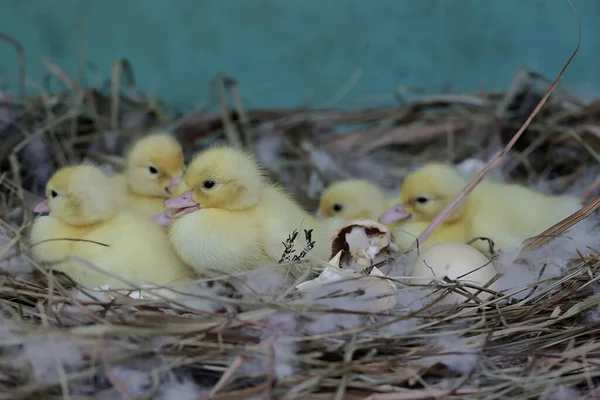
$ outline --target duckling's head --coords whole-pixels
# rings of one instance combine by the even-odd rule
[[[378,187],[366,180],[358,179],[349,179],[334,183],[327,188],[322,195],[318,209],[317,216],[321,218],[326,218],[339,217],[348,220],[364,218],[371,219],[377,219],[381,213],[385,210],[385,196]]]
[[[181,145],[175,138],[168,134],[151,134],[141,139],[134,144],[127,156],[126,175],[129,186],[133,192],[142,195],[168,198],[176,186],[181,180],[184,168],[184,158]]]
[[[40,203],[34,208],[34,212],[41,213],[48,212],[53,216],[69,224],[77,226],[84,226],[107,220],[113,216],[116,210],[109,179],[100,168],[90,165],[78,165],[61,168],[53,175],[46,185],[46,200]]]
[[[416,171],[406,177],[400,192],[399,203],[381,215],[380,222],[389,223],[409,219],[413,221],[429,222],[434,219],[436,215],[454,199],[467,183],[452,166],[438,163],[431,163]],[[465,211],[466,202],[464,202],[445,220],[449,222],[459,219]]]
[[[240,149],[227,146],[216,146],[197,155],[187,168],[183,181],[178,191],[183,187],[188,189],[179,196],[166,201],[165,207],[176,210],[170,215],[173,217],[180,216],[197,210],[201,208],[217,208],[232,211],[238,211],[255,206],[259,201],[264,183],[264,179],[262,171],[254,156]]]

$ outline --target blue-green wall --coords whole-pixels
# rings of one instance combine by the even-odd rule
[[[374,105],[389,101],[396,87],[424,86],[435,91],[475,89],[480,85],[493,89],[505,88],[518,67],[533,68],[553,78],[575,46],[577,34],[576,18],[565,0],[103,0],[0,0],[0,30],[11,35],[21,42],[27,53],[29,79],[39,84],[44,70],[38,59],[44,56],[74,75],[77,71],[80,44],[84,42],[87,61],[95,67],[88,72],[88,83],[97,84],[109,76],[112,63],[119,57],[126,56],[132,61],[139,87],[178,105],[201,104],[207,99],[207,82],[218,73],[224,72],[238,79],[249,106],[324,105],[346,83],[355,77],[357,82],[345,99]],[[600,84],[600,0],[574,0],[582,21],[583,34],[581,52],[566,75],[565,83],[590,95]],[[17,64],[13,49],[0,42],[0,84],[14,84],[17,79]],[[84,17],[84,37],[79,34],[79,18]]]

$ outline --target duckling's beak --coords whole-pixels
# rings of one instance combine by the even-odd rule
[[[44,200],[36,205],[33,210],[34,213],[40,213],[38,214],[44,213],[48,213],[50,212],[50,208],[48,202],[48,200]]]
[[[321,220],[325,220],[326,218],[326,217],[323,213],[319,212],[318,211],[316,215],[317,219]]]
[[[169,193],[173,193],[173,192],[177,186],[181,183],[182,179],[182,177],[175,177],[171,179],[171,182],[167,189],[168,194]]]
[[[379,222],[386,224],[403,220],[408,219],[411,215],[407,212],[404,204],[397,204],[382,214],[379,218]]]
[[[171,211],[167,210],[153,218],[153,222],[161,226],[169,226],[170,222],[171,222],[170,215]]]
[[[174,210],[169,212],[168,216],[172,218],[181,216],[195,211],[200,209],[200,204],[193,200],[192,191],[187,191],[177,197],[165,201],[165,207]]]

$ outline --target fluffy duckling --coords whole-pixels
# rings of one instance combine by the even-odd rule
[[[169,236],[179,256],[203,275],[215,275],[239,272],[277,263],[284,252],[283,243],[295,229],[299,232],[295,245],[298,254],[306,245],[303,230],[313,229],[312,238],[316,245],[308,254],[324,260],[330,256],[330,238],[332,227],[308,214],[280,188],[268,182],[254,156],[240,149],[224,146],[216,146],[197,155],[186,170],[183,183],[189,190],[165,203],[172,211],[166,213],[170,219]]]
[[[168,199],[176,186],[180,183],[184,168],[184,158],[181,145],[175,138],[168,134],[151,134],[136,142],[128,153],[126,165],[124,172],[116,175],[112,178],[117,196],[117,204],[124,209],[135,212],[149,219],[153,218],[164,210],[164,202]]]
[[[89,165],[80,165],[62,168],[54,174],[47,184],[46,191],[47,199],[36,206],[34,212],[50,214],[35,219],[30,235],[34,257],[43,262],[59,262],[52,267],[63,272],[82,285],[91,288],[109,285],[113,290],[130,286],[73,261],[64,259],[70,256],[78,257],[100,268],[140,285],[146,283],[167,284],[193,278],[196,274],[177,257],[164,231],[154,223],[136,214],[119,211],[111,189],[110,179],[99,168]]]
[[[415,241],[418,237],[427,227],[430,223],[421,221],[410,221],[406,222],[393,224],[391,228],[394,234],[398,248],[402,251],[406,251]],[[442,226],[435,230],[425,243],[419,243],[419,249],[423,250],[437,243],[444,242],[455,242],[453,241],[466,242],[473,238],[469,237],[464,225],[456,224],[454,225]]]
[[[447,240],[466,242],[476,237],[485,237],[493,240],[497,249],[509,249],[518,247],[524,239],[537,234],[579,209],[581,205],[577,197],[567,196],[549,196],[519,185],[501,183],[490,180],[483,180],[437,230]],[[428,224],[448,203],[452,201],[468,182],[453,167],[433,162],[407,176],[401,189],[399,203],[383,214],[379,219],[384,223],[400,221],[418,222]],[[477,241],[472,245],[485,253],[490,249],[487,242]],[[426,245],[432,245],[438,238],[432,236]]]
[[[349,179],[336,182],[329,186],[323,193],[320,200],[317,216],[322,219],[336,217],[340,217],[345,220],[362,219],[370,219],[377,220],[381,214],[394,204],[395,200],[388,199],[382,191],[377,186],[366,180],[360,179]]]

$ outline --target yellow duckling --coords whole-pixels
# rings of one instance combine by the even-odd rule
[[[174,210],[166,213],[171,221],[169,236],[179,256],[199,273],[206,275],[230,274],[277,263],[285,252],[283,243],[295,229],[299,232],[295,244],[296,254],[306,246],[304,230],[313,229],[312,239],[315,243],[309,255],[325,260],[330,256],[330,235],[333,229],[327,223],[318,220],[306,212],[280,188],[268,182],[254,156],[239,149],[223,146],[217,146],[198,154],[187,169],[182,183],[189,189],[178,197],[167,200],[166,207]]]
[[[117,204],[122,208],[139,214],[150,219],[161,213],[164,209],[164,203],[170,196],[175,187],[180,183],[184,168],[184,158],[181,145],[175,138],[167,134],[151,134],[136,142],[128,153],[125,171],[121,174],[115,175],[112,179],[117,197]]]
[[[539,233],[581,208],[578,198],[570,196],[549,196],[519,185],[501,183],[484,179],[446,220],[426,243],[429,246],[440,241],[454,241],[465,242],[477,237],[485,237],[493,240],[497,249],[509,249],[519,247],[523,240]],[[413,223],[421,223],[423,228],[448,204],[452,201],[468,182],[453,167],[433,162],[407,176],[401,189],[399,203],[383,214],[380,219],[384,224],[403,220]],[[488,242],[476,241],[473,246],[486,253],[489,249]]]
[[[430,223],[421,221],[409,221],[404,223],[388,224],[392,230],[396,239],[396,243],[401,251],[405,251],[416,241],[418,237],[427,227]],[[437,243],[444,242],[451,242],[455,241],[466,242],[471,239],[463,228],[463,225],[453,225],[449,226],[442,226],[435,230],[428,240],[424,243],[419,243],[419,249],[423,250]]]
[[[379,187],[366,180],[360,179],[349,179],[336,182],[329,186],[322,194],[317,214],[318,218],[325,218],[340,217],[345,220],[362,219],[368,219],[377,220],[379,216],[395,203],[395,200],[388,199]]]
[[[46,191],[47,199],[36,206],[33,212],[50,214],[35,219],[30,236],[34,257],[43,262],[58,262],[53,268],[65,273],[77,282],[89,288],[101,287],[108,284],[112,289],[125,288],[131,286],[90,269],[75,260],[60,261],[70,256],[78,257],[110,273],[118,275],[136,284],[152,283],[157,284],[167,284],[194,278],[195,273],[178,258],[164,231],[151,221],[129,212],[119,212],[112,192],[110,179],[99,168],[89,165],[80,165],[62,168],[54,174],[47,184]]]

